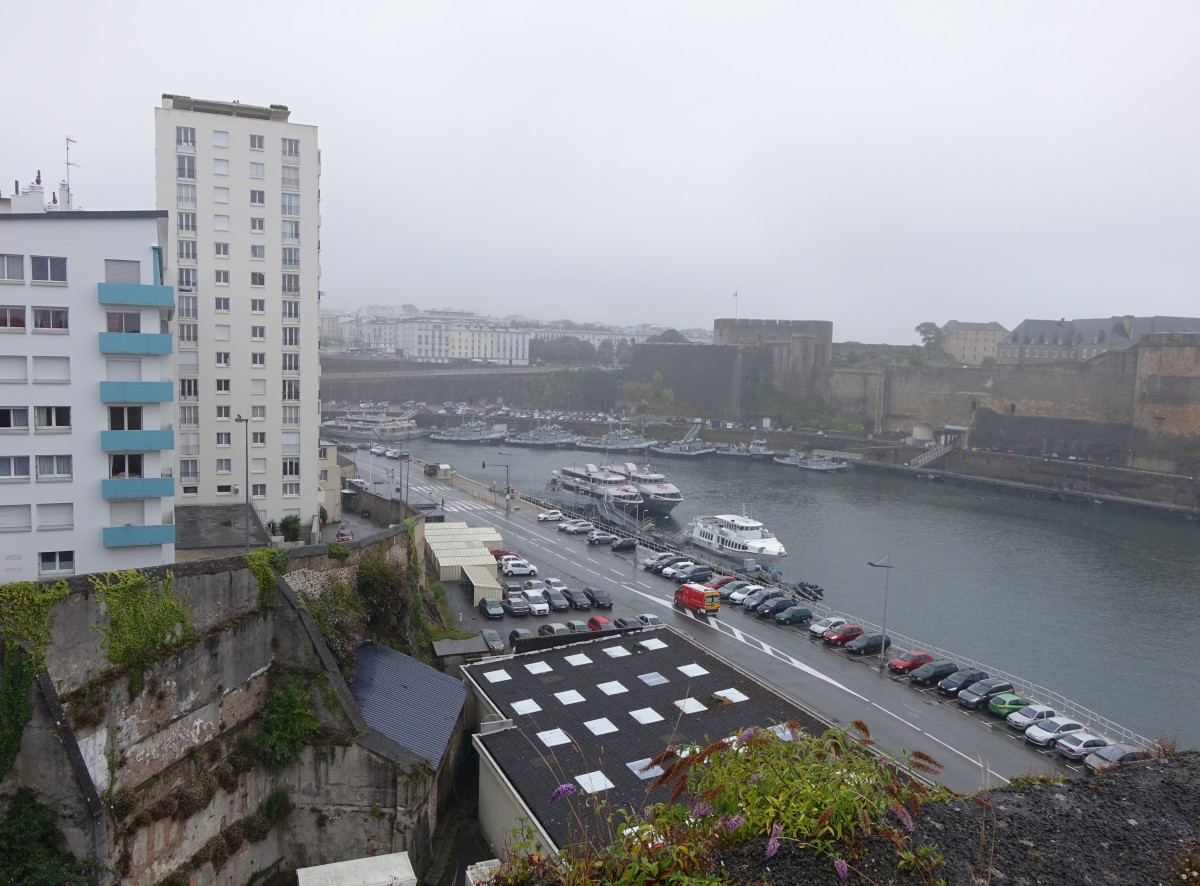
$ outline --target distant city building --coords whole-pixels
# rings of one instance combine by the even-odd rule
[[[531,339],[554,340],[564,338],[575,338],[588,342],[597,347],[604,342],[611,342],[615,348],[622,339],[632,345],[645,342],[647,338],[662,332],[662,328],[652,327],[639,327],[635,329],[616,328],[605,330],[582,330],[576,329],[539,327],[529,330]]]
[[[174,290],[162,280],[167,213],[152,211],[79,212],[46,210],[68,206],[64,186],[48,208],[40,183],[0,202],[0,450],[0,581],[34,580],[174,563],[175,528],[173,518],[172,341],[166,327],[174,305]]]
[[[1008,330],[997,322],[977,323],[951,320],[941,327],[942,336],[941,348],[959,363],[971,365],[979,365],[987,358],[996,358],[997,345],[1008,335]]]
[[[1157,333],[1200,333],[1200,319],[1172,317],[1139,317],[1126,316],[1096,319],[1025,320],[997,345],[997,361],[1002,364],[1018,364],[1090,359],[1111,350],[1124,350],[1136,344],[1142,336]]]

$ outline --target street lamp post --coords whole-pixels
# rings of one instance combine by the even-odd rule
[[[510,500],[509,493],[511,488],[510,483],[510,464],[506,462],[501,464],[505,468],[506,476],[504,494],[506,512],[510,510]],[[486,471],[486,461],[482,461],[482,468]],[[498,451],[499,455],[507,455],[509,454]]]
[[[248,432],[249,419],[245,418],[239,413],[235,418],[236,422],[243,425],[244,433],[244,485],[246,512],[244,521],[245,525],[245,547],[248,552],[250,548],[250,530],[249,526],[251,517],[250,502],[248,447]]]
[[[885,586],[881,640],[878,666],[881,675],[884,669],[884,653],[887,645],[886,622],[888,592],[890,572],[885,572]],[[890,553],[877,562],[868,561],[868,565],[875,568],[881,568],[887,570],[891,570],[894,566],[886,562],[890,557]]]

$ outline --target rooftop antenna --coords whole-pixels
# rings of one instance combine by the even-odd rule
[[[80,165],[71,162],[69,158],[70,148],[71,145],[77,143],[72,137],[66,136],[65,140],[66,158],[66,163],[67,205],[65,208],[68,211],[72,210],[73,203],[70,186],[70,171],[72,167],[77,167]]]

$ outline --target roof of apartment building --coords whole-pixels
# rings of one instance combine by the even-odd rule
[[[794,720],[806,731],[821,732],[829,725],[795,703],[673,629],[663,628],[600,637],[594,641],[474,663],[465,668],[466,677],[513,726],[479,734],[477,740],[559,848],[580,838],[580,824],[572,810],[586,807],[565,802],[549,804],[550,797],[561,784],[571,784],[581,796],[601,792],[610,811],[622,807],[640,810],[645,804],[668,800],[668,788],[648,789],[661,770],[646,765],[669,746],[700,746],[735,735],[750,726],[772,728]]]
[[[1136,317],[1127,315],[1095,319],[1026,320],[1017,326],[1005,343],[1060,346],[1100,345],[1108,349],[1118,349],[1130,347],[1146,334],[1174,332],[1200,332],[1200,319],[1192,318],[1155,316],[1151,317]]]
[[[946,322],[942,328],[942,332],[946,334],[958,331],[963,331],[996,332],[1007,333],[1008,329],[997,322],[993,321],[984,323],[978,322],[968,322],[953,320]]]

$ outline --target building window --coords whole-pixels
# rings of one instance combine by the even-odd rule
[[[281,292],[286,295],[299,295],[300,291],[300,274],[285,273],[281,275]]]
[[[195,262],[197,258],[197,243],[193,240],[180,239],[177,244],[177,257],[182,262]]]
[[[215,270],[214,275],[214,281],[215,285],[229,286],[230,274],[229,270],[223,269],[219,270]]]
[[[329,471],[326,469],[319,471],[318,478],[319,482],[327,482],[329,478]]]
[[[300,316],[300,302],[296,300],[284,299],[282,302],[282,316],[284,320],[298,320]]]
[[[177,155],[177,179],[194,180],[196,179],[195,155]]]
[[[256,431],[252,433],[252,437],[251,441],[252,445],[260,446],[266,444],[267,433],[265,432]]]
[[[230,473],[232,469],[232,463],[230,458],[220,458],[215,460],[215,469],[218,474],[226,473]]]
[[[283,157],[288,158],[298,158],[300,155],[300,143],[298,139],[286,138],[281,138],[281,152]]]
[[[230,352],[215,352],[215,365],[218,367],[224,367],[228,368],[230,365]]]
[[[217,394],[227,394],[231,393],[231,379],[215,379],[215,389]]]
[[[68,320],[68,308],[33,307],[34,329],[43,330],[65,330],[69,329]]]
[[[32,529],[31,514],[31,504],[11,504],[9,505],[0,505],[0,532],[9,532],[28,531]]]
[[[67,283],[67,261],[66,257],[40,256],[31,256],[31,282],[56,283]]]
[[[72,455],[38,455],[36,464],[38,481],[70,480],[72,476]]]
[[[32,356],[33,368],[33,383],[70,383],[70,357],[54,357]]]
[[[71,406],[37,406],[35,410],[36,429],[71,429]]]
[[[213,146],[225,148],[229,146],[229,135],[228,131],[215,130],[213,133]]]
[[[265,246],[261,244],[251,245],[251,260],[265,260]]]
[[[106,313],[106,328],[108,332],[119,333],[141,333],[141,314],[136,312],[119,312],[111,311]]]
[[[58,573],[68,573],[74,571],[74,551],[44,551],[39,553],[39,572],[43,574]]]
[[[197,189],[196,185],[177,183],[177,208],[188,209],[192,209],[196,207],[197,203]]]
[[[28,480],[30,476],[30,456],[0,456],[0,480]]]
[[[198,345],[198,325],[194,323],[180,323],[178,326],[178,340],[181,345],[185,347],[193,347]]]
[[[216,324],[214,327],[214,340],[219,341],[226,341],[230,340],[230,336],[231,326],[227,324]]]
[[[118,431],[127,430],[143,430],[143,406],[109,406],[109,429]]]
[[[260,287],[265,286],[265,272],[251,272],[250,277],[250,282],[252,286]]]
[[[195,234],[197,230],[197,214],[194,212],[177,212],[177,231],[181,234]]]
[[[267,381],[263,378],[251,378],[251,395],[265,395],[267,392]]]
[[[300,490],[301,484],[296,482],[287,482],[282,484],[282,495],[285,497],[298,497],[300,494]]]
[[[251,326],[251,336],[252,340],[265,340],[265,326]]]
[[[259,298],[252,298],[250,301],[252,313],[265,313],[265,299]]]
[[[266,420],[266,405],[257,405],[251,407],[251,416],[252,420]]]
[[[24,331],[26,327],[26,310],[24,306],[6,305],[0,305],[0,330],[9,331]]]
[[[231,407],[226,405],[216,406],[216,418],[219,420],[229,420],[231,416]]]
[[[252,496],[256,498],[265,498],[266,494],[266,483],[262,484],[252,484]]]
[[[115,453],[110,455],[110,478],[116,479],[129,478],[143,478],[144,456],[140,453]]]
[[[282,328],[282,345],[285,347],[299,347],[299,335],[300,331],[299,327],[288,326]]]
[[[266,356],[265,352],[252,352],[251,357],[251,363],[252,367],[265,367],[266,363]]]
[[[282,247],[282,267],[287,268],[300,268],[300,249],[297,247]]]
[[[300,384],[299,380],[291,379],[286,379],[282,381],[282,400],[287,401],[298,401],[300,398]]]
[[[229,187],[214,187],[213,192],[213,202],[218,203],[229,203]]]
[[[197,459],[180,459],[180,474],[182,480],[197,480],[199,476],[199,463]]]
[[[233,491],[233,486],[230,484],[218,484],[216,487],[216,493],[219,495],[230,495]]]
[[[249,137],[249,145],[251,150],[264,150],[264,142],[265,136],[252,134]]]
[[[260,206],[265,205],[265,191],[253,189],[250,192],[250,204]]]
[[[283,372],[300,372],[300,355],[297,353],[282,353]]]
[[[230,312],[230,301],[229,297],[214,297],[214,310],[217,312]]]
[[[194,268],[179,268],[177,273],[178,275],[178,289],[183,292],[192,292],[196,291],[197,285],[197,270]]]
[[[229,243],[217,241],[218,242],[214,242],[214,253],[215,257],[226,258],[229,256]]]
[[[216,432],[216,446],[231,446],[231,432]]]
[[[196,400],[199,396],[199,383],[198,379],[192,378],[183,378],[179,380],[179,395],[181,400]]]
[[[68,529],[73,528],[73,503],[69,502],[62,503],[46,503],[37,505],[38,527],[39,531],[48,531]]]
[[[299,242],[300,238],[300,222],[296,220],[283,220],[281,223],[281,234],[283,242]]]
[[[265,219],[261,217],[250,217],[250,230],[253,232],[265,232]]]
[[[282,473],[284,477],[293,476],[300,476],[300,458],[282,458]]]
[[[281,167],[281,183],[283,188],[294,190],[300,190],[300,171],[298,167],[285,165]]]
[[[177,148],[189,148],[194,150],[196,145],[196,138],[195,129],[191,127],[176,126],[176,144]]]
[[[285,406],[282,406],[282,424],[285,426],[298,426],[300,423],[300,406]]]
[[[300,214],[300,195],[292,193],[281,193],[281,213],[286,216],[298,217]]]
[[[29,414],[28,407],[0,407],[0,432],[6,431],[11,432],[15,431],[23,433],[27,432],[29,427]]]
[[[181,405],[179,408],[179,416],[180,426],[184,428],[193,428],[198,427],[199,421],[199,407],[194,405]]]
[[[252,162],[249,164],[250,168],[250,178],[255,179],[261,179],[265,178],[265,164],[257,162]]]
[[[214,217],[214,231],[230,231],[230,216],[223,214],[216,214]]]

